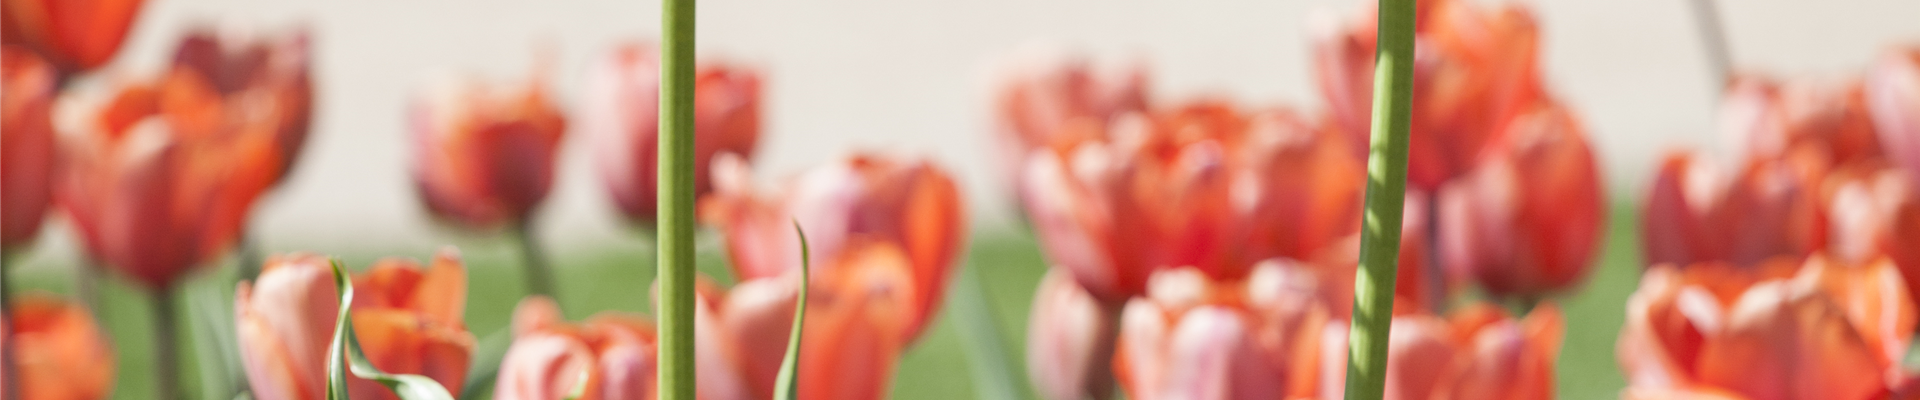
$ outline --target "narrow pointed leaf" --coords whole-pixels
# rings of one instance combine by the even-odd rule
[[[333,263],[333,271],[337,288],[340,294],[339,313],[336,321],[335,334],[329,349],[328,400],[348,400],[346,388],[346,372],[350,369],[354,376],[375,381],[386,386],[403,400],[454,400],[453,396],[435,381],[424,376],[403,374],[387,374],[374,367],[366,357],[357,340],[350,315],[353,287],[340,263],[336,259]],[[347,365],[342,365],[343,358]]]
[[[511,327],[503,327],[483,337],[480,341],[474,356],[472,366],[469,370],[467,379],[463,386],[459,399],[464,400],[481,400],[487,397],[482,396],[495,384],[500,366],[506,351],[511,343]]]
[[[793,225],[800,240],[802,259],[798,298],[795,308],[795,314],[787,348],[776,381],[775,400],[797,400],[797,388],[798,360],[801,350],[802,332],[804,325],[808,300],[810,276],[810,250],[805,234],[796,220]]]

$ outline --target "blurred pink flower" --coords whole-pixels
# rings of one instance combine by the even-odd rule
[[[1891,51],[1879,58],[1866,74],[1863,86],[1865,101],[1880,142],[1884,147],[1886,155],[1909,172],[1910,178],[1920,182],[1920,46],[1910,46],[1905,48]]]
[[[1214,281],[1196,269],[1171,269],[1155,273],[1146,295],[1128,303],[1122,317],[1119,350],[1114,356],[1114,371],[1131,399],[1276,399],[1313,396],[1319,383],[1321,333],[1335,318],[1322,303],[1319,285],[1334,285],[1338,282],[1323,282],[1310,270],[1263,263],[1244,280]]]
[[[470,79],[439,88],[414,101],[409,116],[414,155],[412,174],[423,202],[432,215],[470,229],[493,229],[508,225],[524,224],[551,188],[560,142],[567,128],[567,121],[548,96],[545,84],[531,77],[527,81],[500,85]]]
[[[1065,272],[1059,269],[1049,269],[1036,290],[1028,321],[1026,359],[1027,373],[1041,398],[1061,400],[1111,397],[1112,393],[1098,393],[1113,384],[1111,363],[1114,338],[1110,333],[1118,328],[1119,314],[1102,304],[1083,289]]]
[[[1107,127],[1121,115],[1147,111],[1149,98],[1146,68],[1138,62],[1110,66],[1095,65],[1079,55],[1032,54],[1020,57],[1001,67],[995,78],[994,97],[996,131],[1000,153],[1005,160],[1020,161],[1037,149],[1066,150],[1083,140],[1106,140]],[[1017,179],[1018,167],[1006,170]]]
[[[579,118],[581,131],[594,143],[596,163],[615,205],[632,222],[650,225],[655,220],[658,172],[659,76],[658,47],[650,43],[625,43],[591,68]],[[761,131],[761,87],[759,71],[744,66],[721,62],[706,62],[695,73],[695,133],[694,184],[696,198],[712,193],[711,165],[716,155],[728,152],[747,159],[752,156]]]
[[[1765,75],[1747,74],[1735,78],[1728,88],[1719,113],[1722,135],[1741,150],[1745,158],[1764,158],[1779,157],[1795,147],[1807,147],[1837,165],[1882,158],[1882,149],[1869,116],[1861,82],[1855,79],[1832,81],[1805,78],[1782,81]]]
[[[52,118],[52,105],[56,95],[57,73],[50,64],[23,48],[10,45],[0,46],[0,79],[4,79],[4,85],[0,87],[0,155],[0,249],[10,250],[28,243],[35,237],[53,196],[55,170],[59,160]]]
[[[884,243],[904,252],[906,259],[901,271],[914,282],[913,314],[907,319],[909,338],[917,337],[939,307],[967,231],[965,209],[958,186],[947,171],[927,160],[871,154],[856,154],[837,162],[812,169],[793,179],[781,191],[761,193],[753,189],[744,164],[736,157],[721,157],[714,166],[715,193],[702,201],[703,219],[724,232],[733,271],[743,280],[777,277],[800,268],[801,256],[798,238],[794,231],[796,220],[809,240],[815,274],[830,273],[845,253],[871,243]]]

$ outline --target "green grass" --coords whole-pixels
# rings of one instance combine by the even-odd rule
[[[1556,376],[1561,399],[1615,399],[1624,382],[1614,360],[1614,341],[1622,322],[1625,300],[1637,282],[1639,258],[1633,234],[1635,219],[1629,207],[1614,207],[1602,259],[1581,290],[1558,300],[1567,312],[1567,333]],[[653,257],[644,239],[635,238],[632,245],[588,253],[554,252],[561,302],[570,319],[581,319],[601,310],[648,311]],[[1026,233],[1004,233],[974,238],[963,265],[978,269],[1004,339],[1014,348],[1008,349],[1016,382],[1025,382],[1023,346],[1029,301],[1046,266],[1034,241]],[[148,296],[121,279],[109,278],[104,281],[103,304],[96,312],[118,352],[118,384],[114,399],[145,399],[153,389],[151,320]],[[903,357],[892,388],[895,399],[974,399],[967,357],[955,319],[943,313],[930,331]],[[511,310],[524,290],[519,284],[518,255],[502,240],[498,246],[462,248],[470,269],[467,324],[480,339],[508,325]],[[70,266],[54,265],[51,256],[21,260],[18,287],[70,293],[73,279]],[[421,248],[337,255],[351,268],[359,269],[384,256],[429,257],[433,249]],[[222,289],[221,297],[230,299],[232,288],[215,282],[232,279],[231,262],[196,278],[190,285],[203,290]],[[723,258],[710,245],[701,252],[701,269],[725,282]],[[196,369],[183,369],[188,393],[202,393]],[[181,354],[192,364],[191,334],[180,335]]]

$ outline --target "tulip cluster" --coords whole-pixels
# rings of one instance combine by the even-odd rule
[[[1014,177],[1017,194],[1051,264],[1055,265],[1033,305],[1028,367],[1048,398],[1099,397],[1109,354],[1119,345],[1115,366],[1133,397],[1267,398],[1322,395],[1315,366],[1298,361],[1320,356],[1321,325],[1342,326],[1351,309],[1370,118],[1375,38],[1373,12],[1320,23],[1312,34],[1315,73],[1328,111],[1307,116],[1286,107],[1250,110],[1213,98],[1168,105],[1149,97],[1146,70],[1136,65],[1099,72],[1078,58],[1023,60],[1004,72],[995,107],[1003,151],[1019,161]],[[1408,194],[1403,218],[1395,309],[1416,320],[1442,321],[1436,316],[1467,281],[1496,296],[1515,297],[1528,305],[1576,285],[1593,263],[1605,210],[1599,167],[1580,118],[1546,89],[1538,63],[1539,31],[1532,12],[1523,5],[1423,0],[1418,13]],[[1288,296],[1268,287],[1239,288],[1243,281],[1258,286],[1283,276],[1322,282],[1281,309],[1235,296]],[[1541,358],[1523,367],[1549,369],[1558,345],[1558,317],[1541,317],[1537,346],[1516,350]],[[1467,329],[1429,339],[1463,355],[1478,339]],[[1225,282],[1236,295],[1200,295],[1203,282]],[[1526,398],[1551,395],[1550,379],[1524,389]],[[1483,396],[1481,382],[1436,390]],[[1179,367],[1179,356],[1220,365]],[[1179,299],[1157,298],[1156,290],[1177,290]],[[1288,265],[1291,272],[1261,272],[1270,265]],[[1244,378],[1256,388],[1220,383]],[[1263,353],[1263,360],[1221,358]],[[1208,328],[1180,328],[1190,319]],[[1180,333],[1211,336],[1174,340]]]
[[[1630,305],[1618,352],[1630,379],[1629,398],[1883,398],[1912,381],[1900,365],[1915,327],[1913,287],[1920,283],[1920,255],[1913,239],[1920,230],[1920,193],[1914,190],[1920,171],[1911,161],[1920,117],[1920,48],[1887,52],[1863,77],[1829,80],[1803,78],[1786,80],[1755,74],[1740,75],[1730,82],[1721,112],[1722,132],[1737,148],[1730,170],[1683,149],[1667,156],[1646,196],[1641,242],[1649,267]]]

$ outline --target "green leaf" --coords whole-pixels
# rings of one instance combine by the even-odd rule
[[[481,339],[477,347],[473,361],[459,398],[463,400],[481,400],[487,398],[484,394],[489,394],[496,381],[500,365],[508,348],[511,344],[511,327],[503,327],[487,335]]]
[[[957,289],[949,294],[960,335],[963,344],[968,351],[973,382],[979,399],[1016,399],[1025,398],[1019,388],[1025,387],[1016,373],[1021,366],[1011,361],[1006,340],[1003,336],[976,267],[970,263],[964,265],[958,273]]]
[[[798,359],[801,351],[802,331],[804,324],[808,299],[810,276],[810,250],[804,232],[796,220],[792,223],[799,237],[802,253],[802,268],[798,298],[795,308],[795,315],[786,352],[776,380],[775,400],[797,400],[797,389]]]
[[[244,389],[246,382],[242,365],[238,351],[231,292],[232,282],[225,277],[218,277],[187,286],[184,290],[188,306],[189,328],[202,391],[210,397],[223,397],[236,394]]]
[[[332,265],[336,286],[340,294],[339,311],[335,327],[335,334],[329,348],[328,385],[328,400],[347,400],[346,373],[349,368],[354,376],[375,381],[386,386],[403,400],[453,400],[453,396],[435,381],[424,376],[401,374],[387,374],[374,367],[366,357],[357,340],[350,315],[353,288],[339,260],[333,260]],[[341,365],[344,357],[347,365]]]

